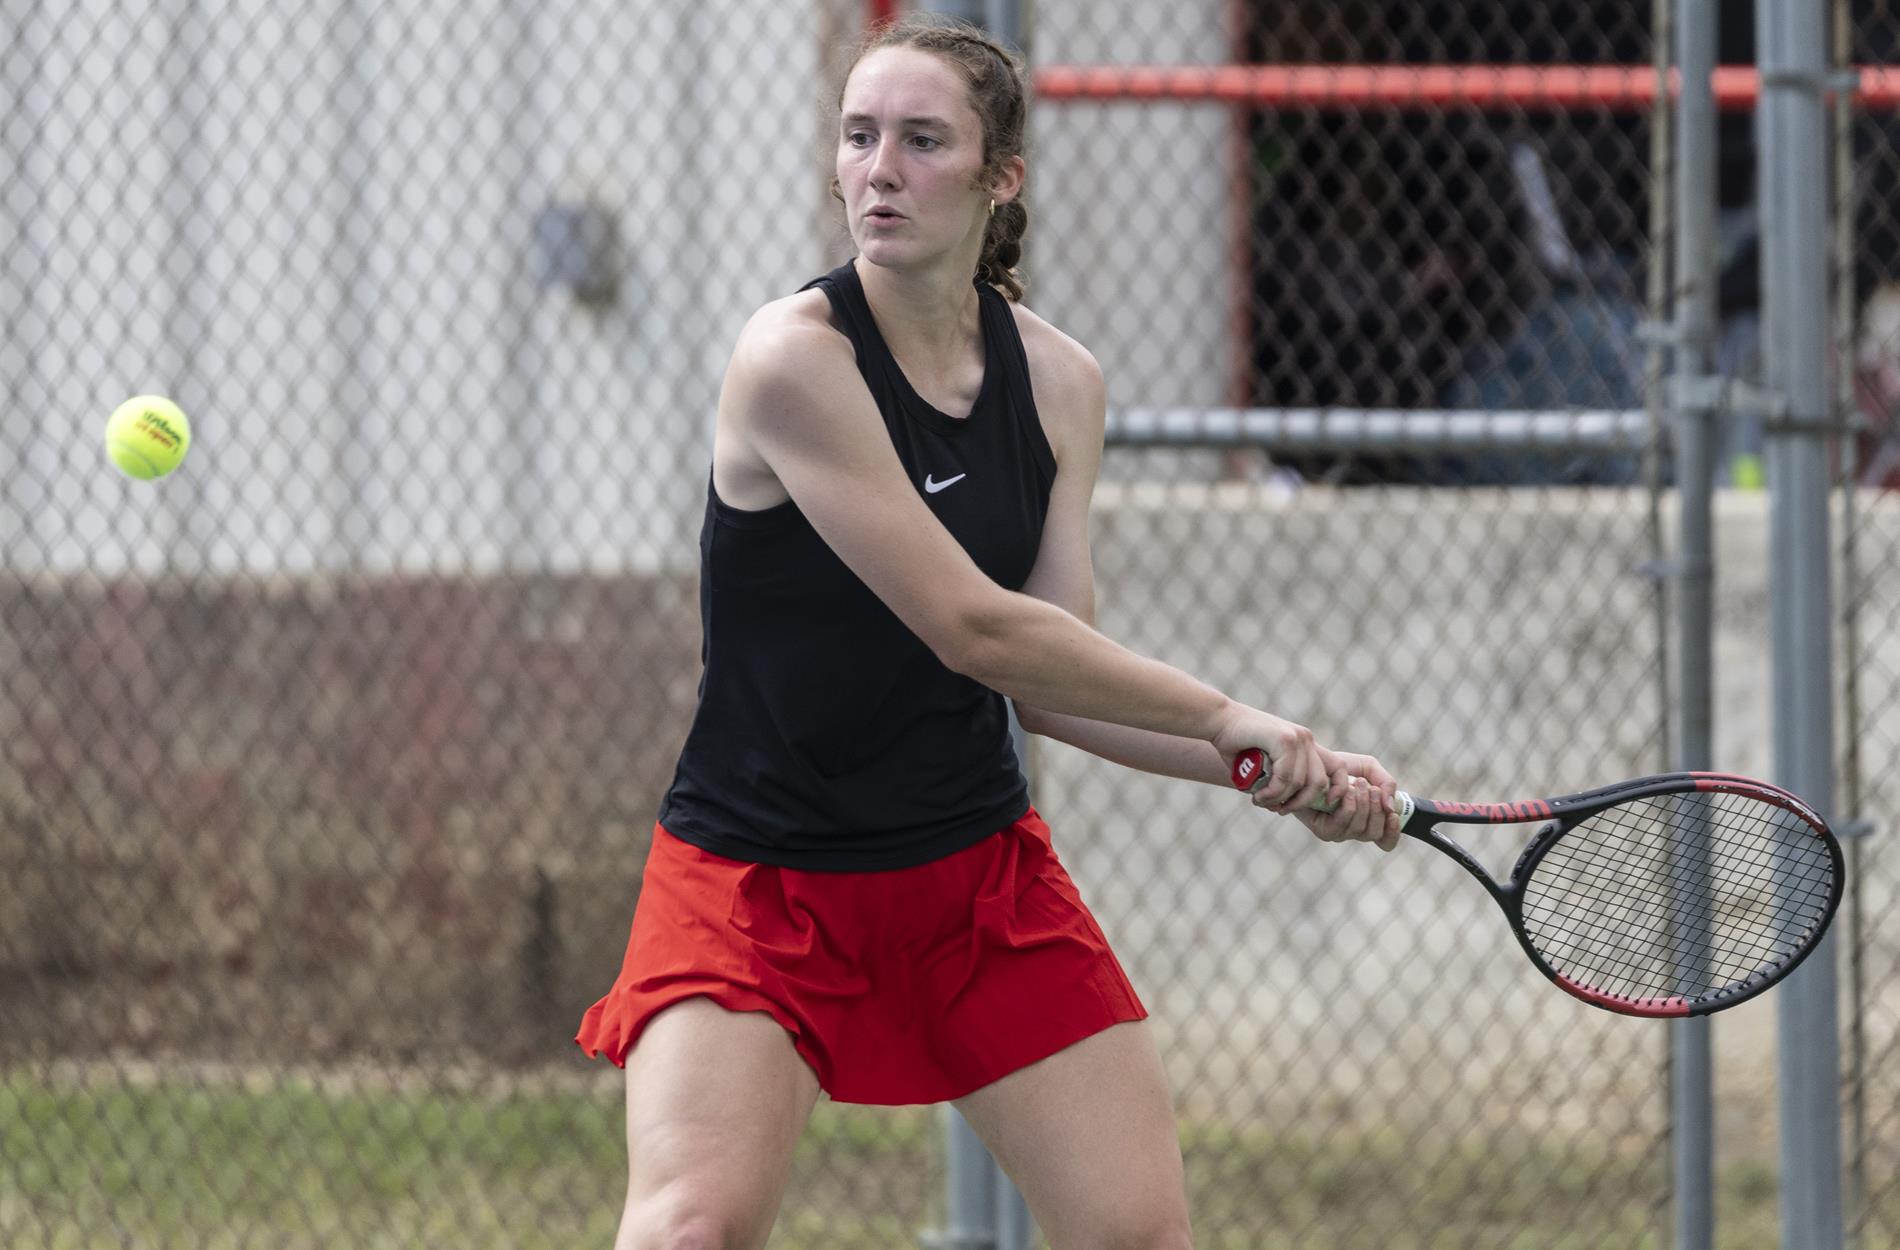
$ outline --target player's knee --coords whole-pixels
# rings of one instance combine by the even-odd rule
[[[1126,1212],[1117,1220],[1106,1220],[1092,1229],[1074,1229],[1054,1250],[1184,1250],[1193,1250],[1193,1235],[1189,1233],[1187,1216],[1158,1216],[1149,1212]]]
[[[645,1243],[643,1250],[745,1250],[738,1237],[714,1224],[705,1222],[687,1222],[660,1229],[655,1238]]]
[[[1142,1243],[1143,1250],[1193,1250],[1191,1233],[1187,1224],[1184,1222],[1177,1226],[1170,1227],[1158,1233]]]
[[[663,1201],[639,1201],[630,1199],[624,1211],[614,1250],[747,1250],[747,1236],[738,1219],[711,1206],[675,1196]]]
[[[1125,1246],[1127,1250],[1192,1250],[1191,1234],[1186,1224],[1182,1224],[1177,1227],[1170,1227],[1158,1230],[1150,1230],[1139,1235],[1137,1239],[1117,1244]]]
[[[1091,1239],[1088,1244],[1101,1250],[1192,1250],[1191,1232],[1185,1219],[1168,1221],[1133,1221],[1111,1230],[1106,1228],[1099,1237]]]

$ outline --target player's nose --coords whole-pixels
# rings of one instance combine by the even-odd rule
[[[899,154],[896,145],[879,140],[873,154],[868,173],[870,185],[880,191],[894,188],[901,185],[901,172]]]

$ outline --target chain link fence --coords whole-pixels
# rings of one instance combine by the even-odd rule
[[[1654,550],[1641,435],[1590,443],[1580,412],[1640,414],[1649,116],[1623,99],[1555,108],[1534,78],[1520,98],[1489,106],[1465,102],[1493,63],[1647,63],[1646,18],[1606,5],[1600,22],[1476,6],[1207,5],[1200,23],[1156,6],[1131,6],[1120,22],[1042,12],[1031,51],[1042,66],[1031,299],[1095,350],[1109,374],[1112,450],[1098,499],[1096,550],[1102,628],[1262,705],[1290,709],[1337,742],[1366,744],[1420,793],[1500,794],[1649,770],[1665,758]],[[1250,820],[1229,803],[1047,744],[1034,755],[1041,804],[1154,1011],[1181,1106],[1198,1237],[1208,1246],[1637,1245],[1662,1225],[1669,1204],[1662,1117],[1666,1040],[1540,993],[1485,899],[1435,856],[1361,856]],[[1226,61],[1325,68],[1309,80],[1235,82],[1236,107],[1191,73],[1146,95],[1125,76],[1095,85],[1062,67]],[[1424,107],[1375,71],[1422,62],[1473,70]],[[1605,587],[1587,618],[1560,614],[1557,586]],[[1505,838],[1478,846],[1491,864],[1513,852]]]
[[[650,830],[697,688],[696,543],[720,372],[744,318],[850,254],[828,193],[828,75],[874,5],[344,0],[286,9],[252,0],[0,4],[0,374],[8,400],[0,437],[0,1245],[34,1247],[607,1246],[625,1185],[619,1073],[581,1059],[571,1032],[618,967]],[[1654,43],[1648,5],[1039,1],[1023,33],[1034,71],[1026,302],[1092,348],[1108,372],[1111,440],[1093,531],[1104,630],[1385,762],[1415,791],[1481,799],[1578,788],[1668,765],[1667,460],[1655,435],[1651,303]],[[1656,1246],[1668,1224],[1666,1033],[1579,1006],[1536,977],[1485,897],[1439,856],[1324,846],[1218,792],[1137,775],[1039,741],[1027,761],[1061,851],[1152,1010],[1177,1095],[1198,1243],[1212,1247]],[[1855,120],[1858,456],[1857,745],[1852,811],[1892,811],[1879,765],[1900,743],[1888,469],[1900,332],[1891,116]],[[819,1106],[773,1246],[914,1246],[946,1219],[935,1113]],[[1869,840],[1859,876],[1861,1246],[1898,1246],[1894,871]],[[1740,431],[1722,504],[1719,763],[1761,773],[1765,505]],[[1774,1245],[1772,1000],[1722,1017],[1722,1245]],[[197,429],[186,466],[158,484],[120,479],[98,448],[105,413],[140,391],[176,397]],[[1732,178],[1725,368],[1750,369],[1746,169]],[[1859,4],[1857,60],[1891,58],[1900,14]],[[1098,66],[1320,67],[1314,75],[1107,75]],[[1474,848],[1502,872],[1509,833]],[[1609,72],[1560,90],[1574,66]]]
[[[1900,601],[1895,598],[1895,570],[1900,570],[1900,336],[1900,113],[1842,102],[1837,112],[1846,146],[1847,192],[1840,197],[1836,229],[1842,244],[1836,278],[1845,297],[1838,355],[1843,415],[1859,427],[1843,444],[1843,493],[1846,751],[1842,810],[1863,822],[1867,836],[1850,844],[1851,925],[1842,981],[1850,997],[1843,1051],[1847,1082],[1847,1226],[1857,1246],[1900,1245],[1900,975],[1900,869],[1892,848],[1900,797],[1887,765],[1900,750]],[[1886,0],[1858,0],[1836,11],[1838,60],[1853,66],[1892,66],[1900,56],[1900,8]]]

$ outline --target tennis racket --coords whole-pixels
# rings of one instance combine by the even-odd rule
[[[1820,942],[1843,896],[1844,861],[1840,845],[1821,817],[1799,798],[1770,783],[1728,774],[1688,772],[1645,777],[1577,794],[1504,803],[1451,802],[1397,795],[1402,832],[1449,856],[1482,884],[1503,910],[1521,947],[1540,971],[1560,988],[1592,1005],[1635,1017],[1701,1016],[1745,1002],[1787,977]],[[1540,823],[1505,882],[1497,882],[1465,849],[1437,830],[1443,824],[1491,825]],[[1270,772],[1263,752],[1249,748],[1232,765],[1235,786],[1251,792]]]

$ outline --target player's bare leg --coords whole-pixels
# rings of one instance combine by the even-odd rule
[[[763,1012],[728,1012],[707,998],[694,998],[671,1007],[652,1018],[627,1060],[628,1195],[614,1250],[755,1250],[765,1244],[783,1197],[794,1149],[819,1093],[818,1081],[781,1026]]]
[[[976,1091],[956,1104],[1019,1188],[1053,1250],[1187,1250],[1191,1246],[1183,1169],[1172,1103],[1152,1033],[1145,1021],[1118,1024]]]

